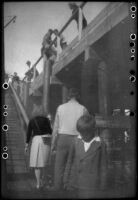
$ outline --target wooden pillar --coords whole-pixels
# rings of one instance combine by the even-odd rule
[[[108,85],[107,80],[107,69],[106,65],[104,61],[100,62],[100,63],[98,67],[98,85],[99,101],[99,110],[100,114],[105,115],[109,114],[108,113],[108,96],[107,83]]]
[[[99,58],[94,50],[89,46],[87,46],[84,53],[84,61],[82,66],[81,75],[81,101],[83,105],[87,108],[90,113],[97,113],[98,111],[98,85],[97,70],[97,66],[99,62]]]
[[[51,64],[49,60],[47,58],[45,54],[43,57],[44,61],[43,74],[43,108],[45,113],[48,114],[49,112],[49,104],[50,88],[50,81],[51,71],[50,67],[51,69]]]
[[[30,83],[30,79],[27,75],[26,79],[25,92],[24,99],[25,97],[24,101],[24,105],[27,111],[29,97],[29,93]]]
[[[90,57],[90,47],[88,45],[87,48],[85,50],[85,58],[84,58],[86,62]]]
[[[104,61],[102,61],[99,63],[98,70],[98,87],[99,103],[99,113],[104,116],[110,115],[109,114],[109,109],[108,92],[108,80],[107,67]],[[100,133],[101,136],[105,142],[107,146],[107,150],[109,154],[110,152],[111,147],[110,143],[111,135],[109,129],[105,129],[107,128],[103,129]]]
[[[66,86],[64,84],[62,87],[62,103],[66,103],[67,102],[68,90]]]
[[[36,76],[36,64],[33,69],[33,82],[35,80]]]

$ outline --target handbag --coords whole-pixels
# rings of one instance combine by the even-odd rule
[[[45,135],[40,137],[42,138],[44,144],[46,145],[50,145],[51,143],[51,135]],[[34,120],[38,130],[40,131],[40,129],[36,120],[35,118]]]

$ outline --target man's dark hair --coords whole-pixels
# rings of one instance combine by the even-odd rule
[[[79,93],[78,89],[74,88],[70,88],[69,91],[69,97],[70,99],[74,97],[74,98],[78,99],[79,97]]]

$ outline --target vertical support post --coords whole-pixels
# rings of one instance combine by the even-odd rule
[[[83,66],[82,64],[81,73],[81,97],[82,105],[83,103],[86,107],[85,103],[86,105],[86,98],[85,98],[87,91],[86,90],[85,79],[87,72],[85,64]],[[85,62],[89,59],[90,55],[90,48],[91,47],[87,46],[84,52],[84,62]]]
[[[24,105],[26,109],[27,110],[28,110],[27,107],[28,107],[29,93],[30,83],[30,79],[27,75],[26,80],[25,93]]]
[[[98,67],[98,85],[99,101],[99,113],[105,116],[107,116],[109,112],[108,107],[108,87],[107,89],[108,84],[107,67],[104,61],[101,61]],[[109,129],[104,129],[101,133],[100,132],[101,136],[105,142],[107,146],[108,153],[111,153],[109,152],[110,150],[110,139],[111,133],[110,135]]]
[[[64,84],[62,87],[62,103],[66,103],[68,94],[68,90],[66,86]]]
[[[90,47],[88,45],[87,48],[85,50],[85,63],[90,57]]]
[[[82,31],[82,10],[79,6],[79,41],[81,39]]]
[[[35,80],[36,74],[36,64],[33,69],[34,70],[33,75],[33,82]]]
[[[43,60],[44,58],[44,62],[43,66],[44,64],[43,73],[43,108],[45,113],[48,114],[49,112],[49,103],[50,87],[50,77],[51,73],[50,66],[51,68],[51,63],[47,58],[45,54],[44,53]]]
[[[102,61],[102,63],[101,61],[98,67],[98,80],[99,92],[98,90],[99,96],[99,112],[103,115],[107,115],[108,113],[108,102],[107,87],[107,71],[105,62]]]

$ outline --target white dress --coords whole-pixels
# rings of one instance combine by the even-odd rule
[[[48,164],[49,160],[50,152],[50,144],[44,144],[42,137],[43,136],[45,135],[38,135],[33,137],[30,151],[30,167],[36,167],[34,168],[44,167]]]

